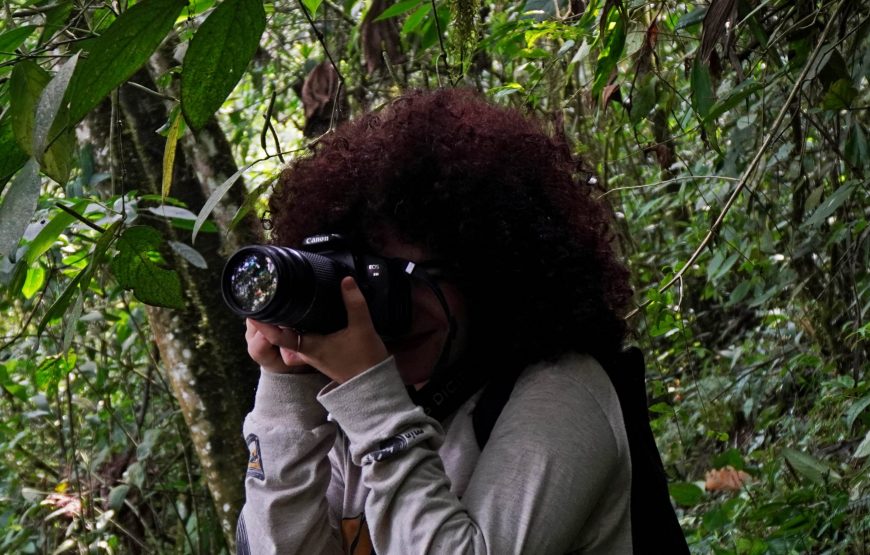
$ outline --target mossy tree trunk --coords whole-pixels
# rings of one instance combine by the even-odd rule
[[[200,233],[194,246],[208,263],[207,269],[196,268],[169,249],[163,254],[181,277],[187,308],[176,310],[148,307],[147,313],[153,337],[159,350],[163,370],[181,409],[202,469],[202,478],[209,487],[224,534],[232,551],[236,520],[244,499],[243,480],[248,456],[241,434],[242,420],[252,405],[258,369],[246,354],[243,322],[226,309],[220,292],[220,275],[227,255],[239,246],[259,240],[256,221],[253,217],[225,236],[226,224],[242,201],[244,187],[238,182],[213,214],[221,229],[220,233]],[[85,125],[96,148],[96,164],[114,172],[116,193],[136,189],[142,193],[160,194],[165,139],[155,131],[168,120],[168,107],[163,99],[126,84],[119,90],[115,107],[115,133],[110,133],[111,108],[108,104],[88,119]],[[229,144],[216,122],[212,121],[203,131],[180,141],[176,157],[171,195],[185,202],[191,211],[198,212],[212,191],[236,170]],[[190,232],[161,222],[147,222],[159,227],[165,239],[190,244]],[[144,69],[131,80],[151,89],[155,88],[150,73]],[[110,150],[110,136],[115,143]]]

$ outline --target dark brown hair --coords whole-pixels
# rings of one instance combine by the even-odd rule
[[[621,316],[631,295],[627,270],[616,258],[611,245],[610,212],[574,174],[575,163],[565,142],[552,138],[538,121],[516,111],[492,105],[473,91],[452,89],[429,92],[415,91],[400,97],[380,112],[365,114],[322,139],[310,156],[295,160],[283,173],[269,206],[274,220],[273,243],[296,247],[308,235],[329,232],[345,233],[358,248],[378,249],[379,234],[390,228],[404,241],[423,246],[462,271],[460,287],[469,303],[471,350],[519,366],[575,350],[606,358],[620,347],[627,328]]]

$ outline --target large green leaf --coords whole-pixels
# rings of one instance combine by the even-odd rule
[[[614,6],[608,19],[613,19],[613,28],[609,30],[603,40],[604,45],[599,55],[595,71],[595,76],[592,89],[592,94],[596,97],[610,81],[611,76],[616,68],[617,64],[623,53],[626,39],[626,30],[625,21],[618,11]]]
[[[100,37],[89,44],[89,56],[80,63],[68,91],[70,102],[70,119],[73,124],[79,121],[114,89],[126,81],[144,64],[170,31],[178,15],[187,4],[186,0],[143,0],[122,14]]]
[[[15,252],[16,248],[36,209],[39,195],[40,181],[38,173],[38,164],[32,157],[16,176],[11,185],[0,206],[0,258]]]
[[[66,211],[59,210],[51,220],[36,236],[29,244],[25,257],[26,262],[29,266],[34,262],[53,245],[59,235],[76,219]],[[87,205],[89,201],[83,199],[70,209],[76,212],[81,213]]]
[[[51,78],[50,74],[31,61],[25,60],[16,64],[10,79],[10,107],[12,128],[19,147],[28,154],[33,155],[34,133],[36,122],[37,106]],[[52,123],[42,122],[43,141],[48,140],[53,141],[43,157],[41,167],[46,174],[59,183],[65,183],[68,179],[72,165],[72,159],[75,147],[75,137],[72,129],[66,129],[68,122],[68,112],[64,106],[58,106],[56,116]],[[55,101],[59,99],[55,94]]]
[[[13,130],[11,118],[4,118],[0,123],[0,194],[3,191],[6,181],[20,169],[25,164],[29,157],[27,153],[21,148],[15,138]]]
[[[149,226],[135,226],[127,228],[117,241],[118,255],[111,261],[111,268],[120,285],[126,289],[132,289],[135,297],[143,303],[170,308],[184,308],[184,303],[182,295],[180,278],[175,271],[161,267],[158,249],[163,241],[159,231]]]
[[[226,0],[217,7],[202,24],[194,36],[186,53],[181,78],[181,94],[182,110],[189,125],[195,129],[201,129],[212,115],[218,110],[238,82],[256,51],[266,22],[265,13],[261,0]]]
[[[710,114],[715,100],[715,96],[713,91],[712,82],[708,67],[702,62],[696,58],[692,68],[691,75],[692,106],[702,119],[706,118]]]
[[[13,55],[15,50],[28,38],[37,27],[33,25],[27,25],[10,30],[0,34],[0,58],[4,58]]]

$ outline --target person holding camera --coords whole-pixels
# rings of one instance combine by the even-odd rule
[[[238,553],[375,553],[382,555],[417,553],[631,553],[631,459],[618,397],[602,365],[620,352],[626,328],[621,316],[631,295],[627,271],[613,253],[609,211],[577,177],[577,166],[566,143],[547,132],[541,123],[514,110],[494,106],[471,91],[409,92],[376,113],[366,114],[322,138],[310,156],[297,159],[283,173],[270,205],[274,223],[272,245],[238,255],[225,277],[228,300],[246,319],[247,351],[262,368],[254,408],[243,423],[250,453],[245,502],[238,528]]]

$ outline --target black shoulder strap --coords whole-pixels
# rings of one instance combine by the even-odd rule
[[[616,391],[620,404],[626,429],[632,466],[631,512],[633,549],[635,554],[664,553],[679,555],[689,553],[685,538],[671,503],[667,485],[667,477],[650,427],[645,384],[645,367],[642,353],[637,347],[632,347],[602,364]],[[514,376],[508,380],[490,383],[485,389],[473,413],[473,424],[478,444],[483,449],[502,410],[509,398],[518,376]]]

